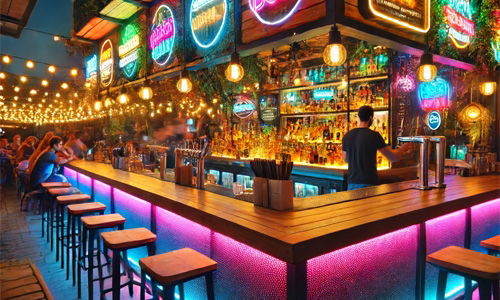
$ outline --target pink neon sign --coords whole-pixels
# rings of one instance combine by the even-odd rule
[[[174,27],[173,18],[171,17],[160,26],[154,29],[150,37],[150,48],[153,49],[157,47],[161,42],[172,37],[174,34]]]
[[[249,0],[249,6],[252,11],[257,19],[262,23],[268,25],[277,25],[285,21],[295,13],[299,6],[301,0]]]

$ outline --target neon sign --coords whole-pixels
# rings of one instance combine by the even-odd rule
[[[99,60],[100,78],[101,83],[103,86],[107,86],[111,84],[113,77],[113,47],[110,39],[108,39],[102,44],[101,48]]]
[[[334,93],[332,89],[317,89],[313,91],[313,98],[316,99],[328,99],[332,98]]]
[[[192,36],[198,46],[204,48],[208,48],[214,45],[220,36],[225,24],[228,7],[227,0],[193,0],[191,3],[189,17]]]
[[[262,23],[268,25],[277,25],[282,23],[294,14],[299,6],[301,0],[249,0],[249,6],[252,11],[258,20]]]
[[[418,96],[420,101],[421,107],[424,111],[439,110],[447,109],[450,105],[450,90],[449,83],[445,80],[437,76],[433,81],[427,82],[423,82],[419,85],[418,92]]]
[[[397,78],[396,83],[396,87],[401,90],[405,92],[410,92],[414,90],[415,88],[415,80],[409,75],[404,75],[402,76]]]
[[[360,0],[359,3],[360,3],[359,7],[361,14],[367,18],[377,18],[389,23],[398,25],[416,32],[425,33],[429,30],[431,22],[430,21],[430,9],[431,5],[430,0]]]
[[[438,111],[434,110],[435,111],[432,111],[428,114],[426,119],[428,127],[432,130],[436,130],[441,126],[442,120],[440,113]]]
[[[492,40],[491,44],[493,51],[494,56],[497,63],[500,63],[500,9],[496,9],[494,13],[495,17],[495,28],[494,26],[495,32],[496,32],[494,37]]]
[[[122,33],[121,40],[121,44],[118,49],[119,58],[119,66],[123,71],[126,77],[129,78],[133,77],[136,74],[139,56],[140,43],[139,38],[139,32],[137,26],[133,24],[128,24],[124,29]]]
[[[233,114],[242,119],[244,119],[250,116],[254,113],[256,108],[254,103],[251,99],[246,96],[242,95],[238,96],[236,96],[237,100],[235,104],[234,104],[232,108],[233,110]]]
[[[97,55],[94,54],[87,59],[85,63],[86,67],[86,80],[91,82],[94,83],[96,82],[97,74]]]
[[[151,27],[151,34],[149,37],[149,45],[152,57],[155,62],[160,65],[165,65],[169,60],[172,55],[174,47],[176,29],[174,17],[172,10],[167,5],[162,5],[156,10]]]
[[[470,44],[472,37],[475,33],[475,24],[472,20],[471,6],[468,0],[450,0],[449,5],[444,6],[443,9],[445,16],[445,20],[449,27],[449,36],[454,45],[458,48],[465,48]]]

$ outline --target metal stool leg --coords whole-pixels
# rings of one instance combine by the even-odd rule
[[[120,300],[120,251],[118,250],[113,250],[112,267],[112,299],[115,300]]]
[[[210,272],[205,275],[207,292],[207,297],[209,300],[213,300],[215,299],[214,292],[213,276],[213,272]]]
[[[448,272],[440,269],[439,271],[438,282],[437,293],[436,300],[444,300],[445,293],[446,287],[447,278]]]
[[[141,278],[140,295],[140,300],[145,300],[145,291],[146,279],[146,275],[145,271],[141,269]]]
[[[76,257],[77,250],[76,243],[76,221],[77,221],[75,216],[71,215],[71,229],[72,233],[71,238],[72,245],[73,245],[71,253],[72,257],[72,271],[71,269],[72,277],[72,282],[73,286],[75,286],[76,280],[75,276],[76,274],[76,266],[78,262],[77,258]],[[81,242],[80,238],[79,240],[79,244]]]
[[[170,285],[166,286],[163,286],[163,289],[164,299],[169,300],[174,300],[175,298],[175,285]]]
[[[467,300],[472,300],[472,282],[470,278],[464,278],[465,290],[464,295],[464,299]]]
[[[95,234],[95,230],[91,229],[88,229],[88,268],[87,272],[88,282],[88,299],[91,300],[93,299],[93,260],[94,246]]]
[[[99,285],[100,291],[103,291],[104,289],[104,283],[102,270],[101,253],[101,240],[98,234],[97,237],[97,259],[98,267]]]
[[[78,250],[78,271],[77,275],[78,275],[77,279],[78,287],[78,298],[81,298],[81,271],[83,267],[85,265],[86,249],[87,235],[87,231],[82,225],[80,220],[79,223],[79,231],[80,229],[82,239],[81,239]],[[79,262],[82,261],[83,266]]]
[[[66,280],[70,279],[69,278],[70,270],[70,248],[72,245],[71,243],[70,245],[71,237],[71,222],[72,220],[71,215],[68,211],[67,213],[67,217],[66,232],[66,261]]]
[[[132,298],[133,294],[133,272],[128,260],[128,257],[127,250],[126,250],[122,252],[123,258],[123,263],[128,279],[128,286],[129,294]]]
[[[478,280],[479,292],[480,296],[480,300],[490,300],[491,298],[491,292],[492,282],[488,280]]]

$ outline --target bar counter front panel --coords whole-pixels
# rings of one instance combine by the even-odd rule
[[[454,178],[460,182],[456,185],[449,183],[447,190],[421,191],[407,191],[410,195],[395,193],[388,199],[379,196],[296,212],[278,212],[256,207],[249,203],[211,193],[177,185],[142,175],[116,170],[109,165],[84,161],[74,161],[64,170],[71,183],[108,206],[106,213],[117,212],[127,218],[125,228],[146,227],[158,234],[157,254],[189,246],[220,263],[215,275],[215,294],[217,299],[422,299],[435,299],[438,271],[422,262],[425,255],[448,245],[470,246],[474,250],[483,251],[479,246],[479,241],[500,233],[500,221],[499,176],[484,176],[480,178]],[[205,287],[203,279],[196,279],[186,285],[186,299],[204,299]],[[446,296],[461,293],[464,281],[458,277],[450,277]],[[145,250],[137,249],[130,252],[129,260],[138,271],[138,260],[147,255]],[[375,219],[359,212],[376,209],[377,204],[386,208],[372,214]],[[391,216],[387,211],[395,211]]]

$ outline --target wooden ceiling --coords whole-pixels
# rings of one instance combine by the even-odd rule
[[[0,3],[0,34],[4,35],[8,35],[13,37],[18,38],[26,24],[37,1],[38,0],[1,0]]]

